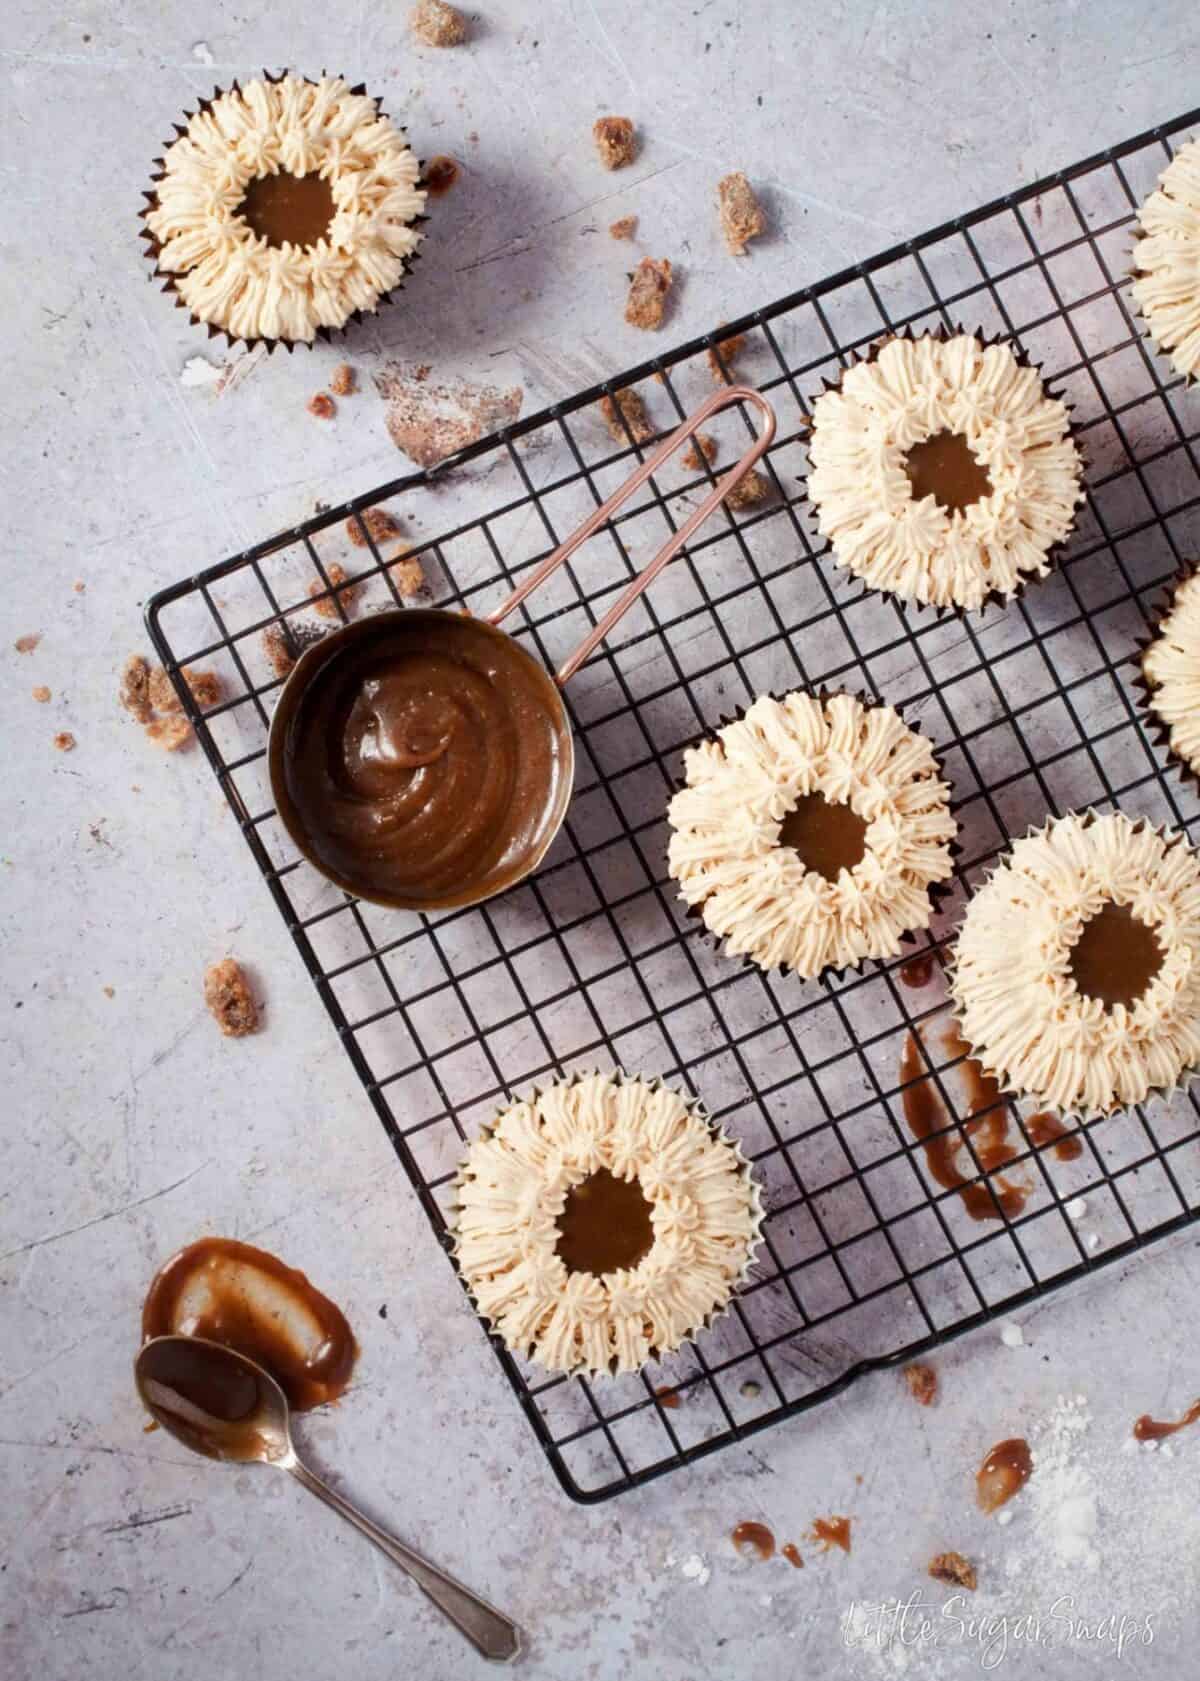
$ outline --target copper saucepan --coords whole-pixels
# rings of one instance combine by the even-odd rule
[[[283,687],[270,727],[269,768],[277,812],[295,846],[320,873],[350,894],[395,908],[430,911],[477,904],[525,879],[542,861],[565,818],[573,783],[575,745],[561,689],[653,580],[770,447],[775,431],[775,412],[759,392],[732,386],[712,395],[485,620],[451,609],[397,609],[369,616],[328,635],[301,656]],[[562,564],[715,412],[739,401],[752,405],[762,417],[762,430],[736,463],[628,586],[553,676],[499,625]],[[456,816],[436,837],[425,821],[439,800]],[[418,669],[432,672],[441,694],[411,677]],[[347,771],[347,741],[354,742],[354,769]],[[389,722],[387,694],[400,695]],[[483,720],[497,718],[491,739]],[[451,709],[452,725],[439,721]]]

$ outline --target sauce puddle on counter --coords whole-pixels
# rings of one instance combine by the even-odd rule
[[[775,1555],[775,1539],[771,1530],[764,1524],[749,1519],[737,1524],[731,1533],[731,1539],[736,1550],[744,1555],[748,1551],[753,1552],[761,1560],[768,1560]]]
[[[357,1353],[355,1338],[342,1312],[301,1273],[265,1251],[229,1238],[212,1237],[199,1240],[173,1256],[153,1279],[141,1315],[143,1340],[173,1334],[202,1338],[232,1347],[258,1363],[277,1379],[294,1411],[304,1411],[336,1399],[347,1389]]]
[[[815,1518],[807,1537],[826,1551],[836,1546],[847,1554],[851,1552],[851,1530],[852,1518],[845,1516],[833,1516],[826,1518]]]
[[[1148,1415],[1141,1415],[1136,1421],[1133,1428],[1133,1436],[1140,1441],[1158,1441],[1174,1434],[1200,1420],[1200,1400],[1196,1400],[1179,1421],[1156,1421]]]
[[[941,1099],[925,1059],[923,1042],[915,1031],[906,1036],[899,1073],[906,1122],[913,1136],[923,1145],[929,1172],[938,1185],[958,1192],[967,1215],[977,1221],[1019,1216],[1032,1188],[1003,1178],[997,1170],[1014,1160],[1018,1152],[1009,1136],[1009,1109],[997,1085],[968,1054],[969,1048],[955,1026],[943,1035],[943,1047],[952,1058],[967,1057],[958,1070],[967,1096],[968,1117],[958,1129]],[[965,1139],[970,1138],[984,1179],[979,1178]]]
[[[998,1443],[988,1453],[976,1476],[976,1488],[977,1502],[983,1512],[991,1514],[1013,1497],[1028,1480],[1033,1470],[1032,1455],[1027,1441],[1022,1438],[1011,1438]]]
[[[1027,1118],[1024,1124],[1033,1145],[1040,1148],[1052,1143],[1053,1152],[1057,1159],[1065,1161],[1078,1159],[1083,1153],[1083,1143],[1077,1132],[1070,1131],[1059,1117],[1050,1112],[1042,1112]]]

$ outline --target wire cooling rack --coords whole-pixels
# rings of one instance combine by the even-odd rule
[[[727,1314],[692,1346],[637,1375],[593,1383],[549,1378],[494,1345],[497,1357],[565,1490],[598,1501],[817,1404],[869,1369],[909,1358],[1193,1220],[1200,1211],[1200,1110],[1186,1097],[1088,1123],[1076,1161],[1033,1147],[1019,1105],[1009,1105],[1019,1159],[1005,1170],[1030,1188],[1022,1214],[977,1224],[934,1179],[905,1123],[899,1069],[906,1034],[923,1027],[932,1078],[958,1127],[970,1112],[953,1053],[944,1046],[941,971],[920,991],[903,983],[901,960],[809,984],[724,958],[679,904],[665,868],[665,808],[686,746],[759,693],[820,684],[875,692],[932,736],[951,776],[962,847],[952,894],[916,951],[939,947],[1003,844],[1054,812],[1115,806],[1194,834],[1200,803],[1154,750],[1134,686],[1136,651],[1179,564],[1200,552],[1200,404],[1143,337],[1128,296],[1132,216],[1196,111],[841,273],[478,442],[429,472],[405,477],[157,594],[148,607],[148,628],[342,1041],[443,1245],[455,1162],[507,1095],[591,1066],[659,1074],[695,1091],[752,1156],[770,1209],[758,1268]],[[659,432],[734,373],[768,395],[780,417],[765,505],[715,516],[569,685],[579,770],[568,822],[536,877],[483,908],[424,917],[382,910],[337,893],[294,853],[272,809],[264,745],[279,680],[263,640],[400,602],[389,556],[348,541],[346,517],[387,499],[407,526],[438,533],[416,545],[435,600],[487,611],[622,480],[647,446],[630,435],[615,443],[597,406],[604,394],[636,385]],[[1088,462],[1088,500],[1061,568],[1014,603],[963,619],[903,608],[834,569],[804,497],[803,417],[822,380],[885,331],[962,326],[1015,339],[1068,401]],[[674,461],[522,609],[517,633],[552,669],[709,486],[712,470],[686,472]],[[216,666],[225,681],[222,702],[201,716],[177,673],[184,664]],[[753,429],[743,409],[713,426],[727,464]],[[748,335],[736,357],[719,345],[734,330]]]

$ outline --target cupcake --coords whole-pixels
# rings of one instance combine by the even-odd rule
[[[814,400],[810,424],[808,493],[836,562],[875,588],[909,601],[945,608],[977,609],[991,598],[1009,600],[1027,579],[1048,572],[1051,553],[1069,535],[1082,494],[1082,459],[1071,437],[1066,405],[1048,393],[1035,369],[1023,363],[1010,347],[963,335],[889,338],[844,372],[839,383]]]
[[[682,896],[731,955],[747,957],[764,969],[780,967],[810,979],[831,968],[857,967],[863,958],[894,958],[905,935],[928,926],[932,912],[930,888],[952,875],[951,845],[957,829],[931,744],[892,709],[843,694],[820,698],[797,690],[781,698],[760,697],[736,720],[684,755],[685,785],[670,802],[668,865]]]
[[[142,215],[156,272],[196,321],[235,340],[310,344],[376,308],[401,283],[422,235],[416,224],[425,205],[417,157],[372,98],[338,78],[306,79],[286,74],[257,80],[206,99],[164,152]]]
[[[959,1024],[971,1056],[1003,1089],[1049,1107],[1091,1115],[1103,1114],[1181,1085],[1200,1059],[1200,862],[1184,841],[1119,813],[1101,816],[1091,812],[1054,819],[1019,842],[970,901],[951,960],[950,988]]]
[[[763,1214],[759,1190],[737,1145],[710,1123],[700,1106],[654,1080],[596,1073],[558,1084],[508,1108],[470,1148],[459,1170],[454,1235],[458,1266],[480,1314],[514,1354],[527,1356],[554,1373],[599,1375],[637,1371],[649,1358],[673,1352],[724,1308],[752,1262]]]
[[[1168,606],[1157,625],[1155,635],[1142,652],[1141,674],[1148,705],[1172,753],[1200,779],[1200,575],[1192,571],[1177,584]]]
[[[1138,210],[1132,292],[1154,342],[1170,359],[1174,369],[1191,382],[1200,367],[1200,140],[1185,143],[1159,178],[1157,186]]]

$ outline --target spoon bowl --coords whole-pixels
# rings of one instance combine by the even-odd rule
[[[286,1471],[365,1535],[408,1574],[485,1657],[502,1662],[515,1658],[521,1648],[517,1626],[443,1571],[384,1530],[313,1473],[297,1455],[291,1434],[289,1402],[271,1373],[241,1352],[211,1340],[168,1334],[146,1341],[135,1358],[134,1377],[140,1398],[154,1420],[183,1445],[207,1458],[237,1463],[261,1462]]]

